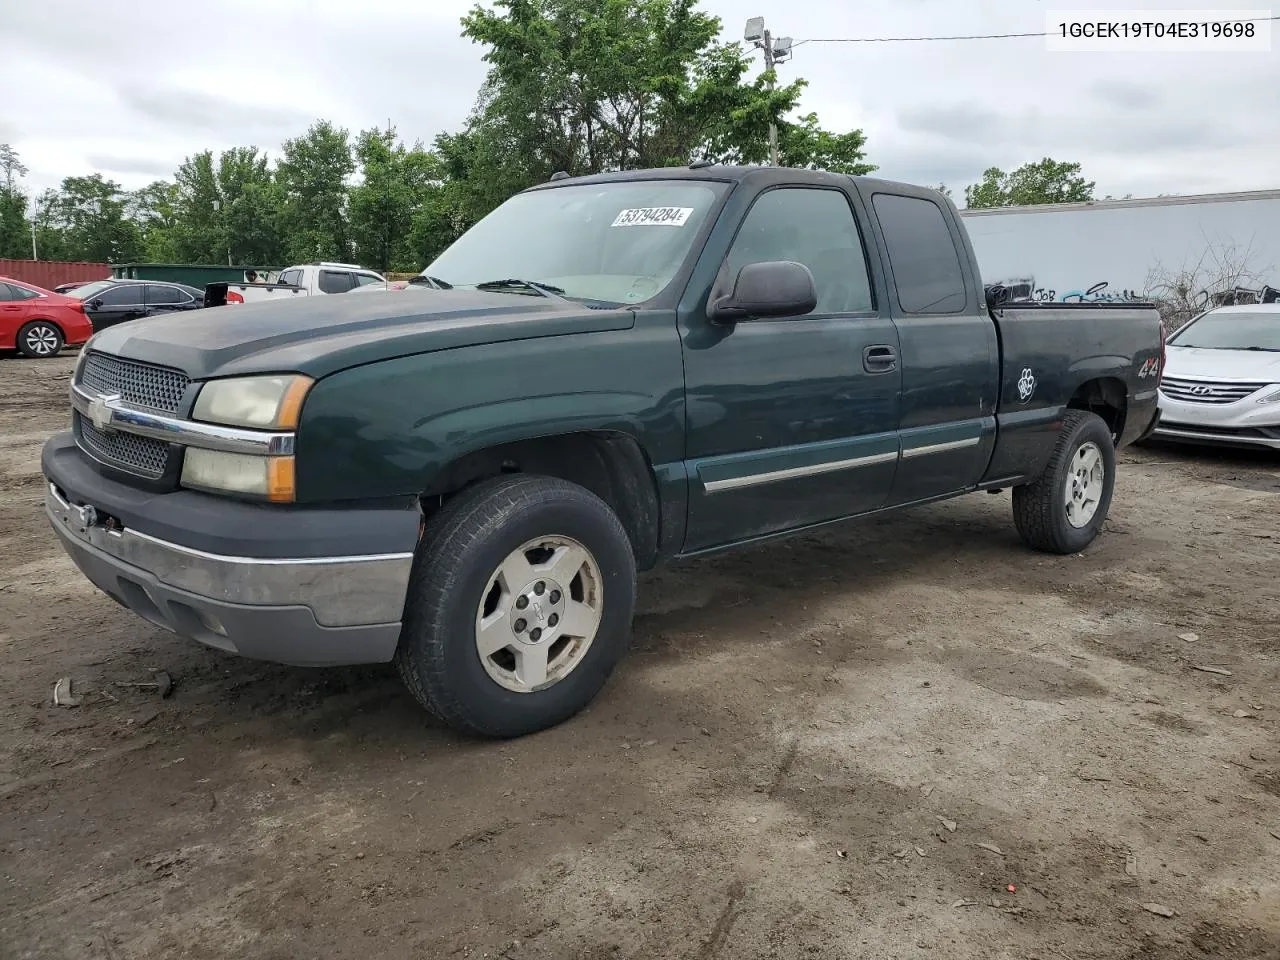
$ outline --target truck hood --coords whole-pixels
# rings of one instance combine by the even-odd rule
[[[1191,379],[1230,380],[1280,383],[1280,352],[1210,349],[1195,347],[1179,347],[1171,345],[1167,347],[1164,376]]]
[[[592,309],[567,301],[523,294],[458,290],[416,289],[357,297],[341,294],[224,306],[131,321],[104,329],[93,338],[90,348],[119,356],[180,369],[193,379],[273,372],[298,372],[316,378],[356,365],[412,354],[487,343],[578,333],[622,330],[635,322],[631,310]]]

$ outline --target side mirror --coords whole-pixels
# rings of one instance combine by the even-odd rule
[[[103,306],[103,302],[101,298],[96,298],[90,302],[89,305],[92,309],[99,309]]]
[[[709,313],[715,322],[732,322],[757,318],[779,318],[805,315],[814,310],[817,302],[815,283],[810,270],[803,264],[791,261],[772,261],[747,264],[740,269],[727,293],[719,295],[713,290]]]

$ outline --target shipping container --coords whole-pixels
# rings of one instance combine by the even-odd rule
[[[961,210],[985,284],[1001,284],[1016,298],[1058,302],[1084,302],[1167,298],[1174,286],[1192,285],[1180,295],[1197,309],[1221,303],[1263,303],[1280,301],[1280,190]]]
[[[111,266],[111,275],[119,279],[150,280],[181,283],[201,289],[207,284],[215,282],[245,282],[250,271],[256,272],[258,281],[274,277],[281,267],[221,265],[141,263],[126,263]]]
[[[64,261],[29,260],[0,259],[0,276],[5,276],[49,290],[61,284],[75,282],[87,282],[110,278],[112,274],[110,264],[104,263]]]

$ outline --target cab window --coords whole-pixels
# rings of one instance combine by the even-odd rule
[[[864,246],[847,196],[841,191],[824,188],[787,188],[768,190],[754,202],[735,239],[727,261],[731,276],[748,263],[788,260],[804,264],[813,275],[817,296],[817,305],[812,315],[825,315],[870,312],[874,307]]]

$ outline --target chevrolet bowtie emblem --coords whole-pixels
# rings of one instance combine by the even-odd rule
[[[109,431],[112,413],[110,405],[121,398],[119,394],[94,397],[89,403],[88,416],[94,427],[101,431]]]

